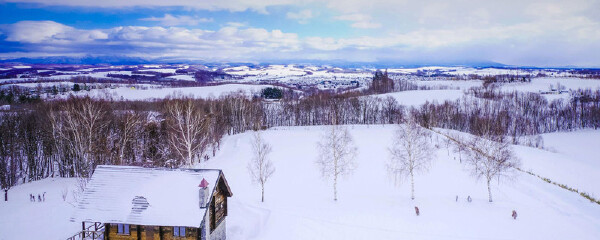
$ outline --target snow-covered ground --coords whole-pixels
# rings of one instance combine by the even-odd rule
[[[72,70],[63,70],[54,66],[49,66],[45,69],[37,69],[30,72],[20,73],[14,78],[0,79],[0,83],[11,84],[22,82],[38,82],[62,80],[68,81],[73,77],[91,77],[116,81],[126,80],[131,81],[128,76],[142,76],[153,81],[171,80],[184,81],[195,81],[193,73],[198,70],[217,71],[231,75],[218,81],[225,81],[229,83],[264,83],[269,84],[280,83],[295,87],[316,87],[320,89],[333,89],[346,88],[357,85],[364,87],[368,85],[377,69],[361,68],[343,68],[327,66],[310,66],[292,64],[286,65],[269,65],[225,67],[209,67],[201,65],[141,65],[96,67],[90,66],[74,66]],[[588,88],[595,89],[599,87],[600,80],[592,80],[576,78],[586,75],[571,73],[564,69],[518,69],[428,66],[416,68],[399,68],[385,69],[395,78],[409,79],[413,83],[422,86],[427,86],[433,89],[456,89],[465,90],[475,86],[481,86],[482,81],[459,80],[452,80],[453,78],[464,79],[474,75],[481,76],[508,75],[523,76],[535,76],[540,74],[550,77],[534,78],[532,83],[521,83],[503,84],[502,89],[507,91],[518,90],[532,92],[548,91],[550,84],[555,86],[558,81],[567,89]],[[31,68],[32,66],[20,65],[22,66],[7,66],[0,69],[0,71]],[[544,95],[550,100],[569,97],[567,93],[560,95]],[[156,72],[176,75],[165,77],[157,76]],[[193,69],[186,73],[176,71],[181,69]],[[48,74],[40,74],[49,71],[55,71],[48,76]],[[36,64],[35,68],[45,68]]]
[[[549,91],[552,88],[556,89],[560,85],[565,90],[590,89],[595,90],[600,89],[600,80],[596,79],[568,78],[570,77],[544,77],[540,78],[532,78],[532,82],[499,83],[500,90],[507,92],[517,91],[524,92],[537,93]],[[473,87],[478,87],[482,86],[483,81],[477,80],[430,80],[428,81],[410,81],[413,83],[420,86],[427,86],[436,89],[444,89],[442,88],[453,89],[467,90]],[[541,94],[550,101],[556,99],[569,99],[571,95],[567,92],[559,94]],[[449,94],[454,97],[457,94],[452,95],[452,91],[444,92],[446,90],[436,90],[443,94],[436,97],[442,99]],[[455,99],[447,99],[451,101]],[[399,93],[391,93],[394,94],[401,94]]]
[[[73,197],[73,190],[76,189],[77,183],[75,179],[51,178],[13,187],[9,191],[9,201],[4,203],[4,191],[1,191],[0,212],[0,240],[34,239],[63,240],[76,233],[81,227],[81,223],[71,222],[69,220],[72,216],[76,204]],[[37,194],[42,195],[45,191],[45,202],[37,202]],[[36,194],[36,202],[29,201],[29,194]],[[67,194],[66,201],[63,201],[62,194],[64,190]]]
[[[120,87],[113,89],[95,89],[88,91],[70,92],[66,95],[57,95],[60,97],[66,97],[70,95],[84,96],[87,95],[94,97],[110,97],[116,100],[149,100],[167,98],[165,97],[178,95],[191,96],[195,98],[217,98],[223,95],[234,93],[239,93],[248,96],[252,96],[252,94],[259,93],[263,89],[269,87],[274,87],[271,85],[261,85],[239,84],[225,84],[221,85],[200,87],[161,88],[145,87],[141,88],[131,87]]]
[[[228,239],[463,239],[596,239],[600,234],[600,206],[572,193],[524,173],[518,173],[515,181],[493,185],[494,202],[489,204],[484,183],[476,181],[452,153],[448,154],[444,147],[433,153],[436,157],[430,172],[416,176],[416,199],[411,202],[408,184],[404,183],[397,188],[386,174],[385,163],[389,157],[387,149],[391,142],[394,126],[353,126],[351,132],[358,146],[358,167],[355,174],[341,180],[338,186],[340,199],[336,202],[332,201],[331,182],[322,179],[315,163],[317,152],[315,145],[324,127],[307,127],[277,128],[265,132],[264,138],[273,145],[272,161],[277,170],[266,186],[266,203],[260,203],[260,189],[252,183],[245,167],[252,156],[250,150],[251,132],[228,137],[217,157],[210,160],[206,167],[223,169],[234,194],[231,199],[228,223]],[[414,205],[421,209],[421,217],[414,216]],[[520,216],[514,221],[510,216],[513,208]],[[560,162],[564,169],[576,175],[568,169],[570,162]],[[470,195],[474,199],[472,203],[466,203],[465,198]],[[460,201],[454,202],[457,194]],[[517,148],[517,154],[521,155],[521,150]]]
[[[435,89],[438,88],[459,89],[462,90],[467,90],[473,87],[478,87],[482,86],[483,81],[477,80],[437,80],[433,81],[412,81],[419,86],[427,86]]]
[[[220,152],[201,167],[222,169],[234,194],[228,205],[227,229],[228,239],[234,240],[245,239],[513,239],[596,239],[600,234],[600,207],[576,194],[547,183],[531,175],[518,172],[516,180],[493,185],[494,203],[488,203],[485,184],[473,178],[451,150],[448,154],[441,136],[433,134],[432,140],[441,147],[430,154],[435,156],[430,172],[415,175],[416,199],[411,201],[409,187],[406,181],[396,187],[386,172],[385,164],[389,157],[388,151],[395,125],[362,126],[348,126],[358,148],[357,167],[354,174],[341,179],[338,186],[339,194],[337,203],[332,200],[332,182],[321,178],[316,162],[317,153],[316,144],[326,126],[275,128],[265,131],[262,136],[272,145],[273,151],[269,156],[277,170],[266,185],[266,202],[260,203],[260,188],[252,183],[246,167],[252,156],[251,145],[252,132],[228,136],[224,140]],[[0,202],[0,239],[64,239],[78,230],[80,225],[69,221],[75,207],[61,200],[60,192],[67,186],[74,187],[75,181],[67,179],[48,179],[15,187],[10,190],[11,202]],[[556,153],[547,151],[546,155],[559,159],[563,156],[574,159],[582,156],[582,162],[594,161],[593,150],[597,149],[597,143],[582,146],[591,150],[584,152],[578,151],[576,145],[596,139],[600,131],[589,131],[543,135],[547,146],[555,149]],[[581,169],[575,168],[572,161],[555,161],[551,163],[561,167],[562,172],[538,172],[554,180],[561,175],[577,175]],[[522,159],[524,166],[534,165],[530,157],[532,151],[543,151],[524,147],[515,147],[516,154]],[[45,203],[30,203],[28,193],[41,193],[47,191]],[[598,172],[598,163],[588,165],[588,173]],[[565,136],[560,134],[567,135],[572,147],[563,147]],[[414,213],[414,206],[420,207],[421,215],[417,217]],[[512,209],[518,212],[517,221],[511,218]],[[590,184],[597,186],[599,181],[589,180]],[[466,202],[467,195],[474,199],[471,203]]]
[[[536,149],[518,146],[517,148],[520,152],[523,159],[523,170],[528,170],[559,183],[567,185],[580,191],[586,192],[598,199],[600,196],[600,158],[598,152],[600,149],[600,130],[579,130],[579,131],[542,134],[545,150]]]
[[[372,70],[366,69],[346,69],[323,66],[322,67],[308,66],[303,67],[296,65],[270,65],[266,66],[254,67],[243,66],[224,68],[224,72],[241,78],[240,82],[274,81],[291,84],[321,84],[326,81],[334,85],[341,84],[349,84],[353,81],[360,82],[362,86],[366,85],[366,81],[372,78]],[[322,87],[326,89],[331,89],[337,87]]]
[[[565,71],[554,69],[526,69],[496,68],[492,67],[488,68],[460,67],[458,67],[426,66],[428,67],[408,68],[401,68],[387,69],[389,73],[409,74],[420,73],[423,75],[434,74],[442,74],[460,76],[478,75],[480,76],[503,75],[530,75],[535,76],[541,73],[544,74],[555,77],[569,77],[574,75]]]
[[[427,102],[433,102],[442,103],[445,101],[454,101],[461,98],[465,93],[461,90],[416,90],[410,91],[395,92],[383,94],[371,95],[372,96],[382,98],[392,97],[397,100],[399,104],[404,105],[409,107],[412,106],[417,107]]]
[[[564,90],[590,89],[595,90],[600,89],[600,80],[598,79],[567,78],[553,78],[546,77],[542,78],[532,78],[531,83],[508,83],[502,84],[501,89],[504,91],[515,91],[530,92],[537,93],[545,91],[549,91],[552,87],[556,89],[558,85],[564,86]],[[561,94],[544,94],[544,96],[551,100],[559,98],[568,98],[570,94],[566,93]]]

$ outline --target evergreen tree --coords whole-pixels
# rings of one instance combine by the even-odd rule
[[[280,99],[283,97],[283,93],[281,89],[272,87],[268,87],[268,88],[263,89],[261,94],[263,98],[268,99]]]
[[[387,69],[384,73],[378,70],[375,73],[372,81],[370,90],[375,93],[383,93],[392,92],[394,89],[394,84],[393,80],[388,77]]]

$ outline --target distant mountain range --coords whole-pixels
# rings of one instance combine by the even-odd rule
[[[375,68],[379,69],[390,68],[411,68],[431,66],[450,67],[468,67],[485,68],[489,67],[500,68],[539,68],[531,66],[513,66],[491,61],[472,61],[450,62],[400,62],[388,61],[366,62],[339,60],[308,60],[304,59],[255,62],[211,62],[196,60],[170,59],[162,58],[150,59],[122,56],[83,56],[81,57],[51,57],[6,59],[0,60],[0,63],[44,64],[73,64],[96,65],[104,64],[113,65],[127,65],[150,64],[200,64],[212,67],[237,66],[259,66],[277,64],[285,64],[308,65],[324,66],[324,65],[343,68]],[[576,67],[566,66],[561,68],[578,68]]]
[[[156,61],[151,61],[140,58],[129,57],[111,56],[86,56],[82,57],[51,57],[29,58],[24,58],[8,59],[0,60],[1,63],[13,63],[36,64],[75,64],[96,65],[100,64],[121,65],[130,65],[145,64]]]

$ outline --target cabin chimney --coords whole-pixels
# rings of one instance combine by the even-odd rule
[[[208,204],[209,192],[208,187],[209,183],[203,178],[199,186],[199,207],[202,208],[206,208],[207,204]]]

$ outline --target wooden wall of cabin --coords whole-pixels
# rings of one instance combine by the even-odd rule
[[[210,213],[210,228],[211,232],[222,222],[227,214],[227,198],[224,194],[225,190],[223,184],[224,184],[221,180],[217,188],[216,186],[213,198],[210,204],[209,215]]]
[[[161,227],[162,237],[160,240],[195,240],[199,239],[199,229],[197,228],[193,228],[187,227],[185,231],[185,237],[177,237],[173,236],[173,227]],[[155,240],[159,240],[158,237],[157,239],[153,239]]]
[[[130,235],[118,234],[117,231],[117,224],[111,224],[105,228],[108,233],[105,238],[105,239],[110,240],[195,240],[199,239],[198,228],[193,228],[187,227],[185,233],[186,231],[186,237],[177,237],[173,236],[173,227],[144,226],[134,225],[130,225]]]
[[[109,240],[138,240],[138,225],[129,225],[130,234],[124,235],[126,234],[119,234],[117,224],[106,224],[105,226],[105,236],[109,236],[108,237]],[[108,233],[107,235],[106,233],[107,231]]]

